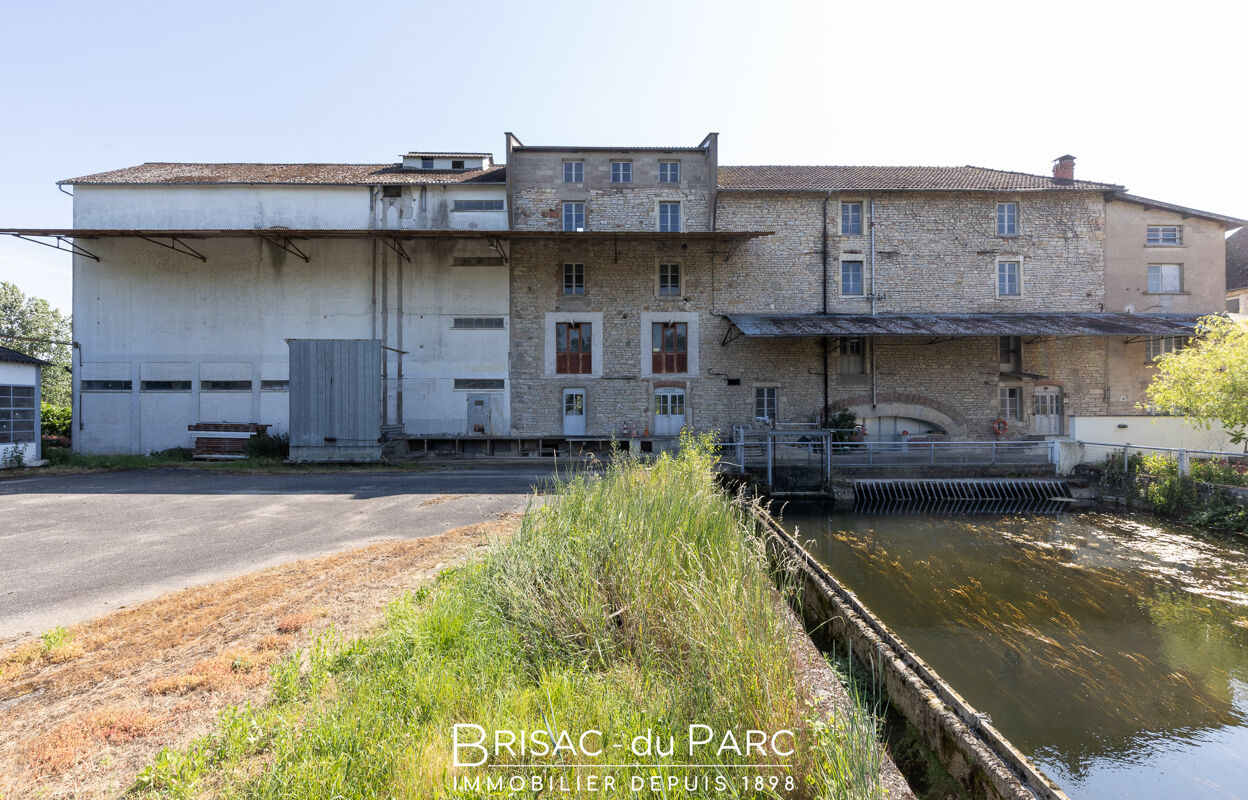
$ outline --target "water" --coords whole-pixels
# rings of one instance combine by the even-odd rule
[[[783,521],[824,565],[978,710],[990,714],[993,724],[1076,800],[1248,798],[1248,540],[1143,518],[1098,514],[999,516],[861,515],[790,506]]]

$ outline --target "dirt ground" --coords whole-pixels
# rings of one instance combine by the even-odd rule
[[[237,578],[185,589],[0,651],[0,800],[34,797],[87,799],[118,796],[163,747],[184,745],[212,728],[219,712],[229,705],[265,700],[269,666],[332,627],[345,639],[361,635],[380,622],[388,602],[515,530],[520,515],[513,514],[418,540],[384,542],[341,553],[296,561]]]

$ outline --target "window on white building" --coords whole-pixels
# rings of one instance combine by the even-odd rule
[[[0,444],[35,442],[36,435],[37,411],[35,407],[35,386],[0,385]]]
[[[1179,246],[1183,244],[1182,225],[1149,225],[1147,229],[1147,245],[1154,246]]]

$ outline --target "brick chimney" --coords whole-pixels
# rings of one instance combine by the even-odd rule
[[[1054,161],[1053,170],[1053,179],[1058,182],[1065,183],[1073,182],[1074,178],[1074,174],[1075,156],[1067,154],[1059,157]]]

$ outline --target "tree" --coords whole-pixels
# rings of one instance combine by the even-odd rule
[[[71,347],[67,344],[53,344],[48,342],[69,342],[72,334],[70,317],[64,315],[42,298],[26,297],[16,285],[0,281],[0,345],[49,362],[54,365],[43,369],[41,393],[43,401],[53,405],[66,406],[71,404],[72,383],[70,370],[72,363]],[[23,339],[36,339],[45,341],[23,341]]]
[[[1196,337],[1188,347],[1167,353],[1156,360],[1157,373],[1146,392],[1148,403],[1156,409],[1164,412],[1191,416],[1208,429],[1213,421],[1219,421],[1231,434],[1232,442],[1243,443],[1248,437],[1248,325],[1222,316],[1210,316],[1199,319]]]

